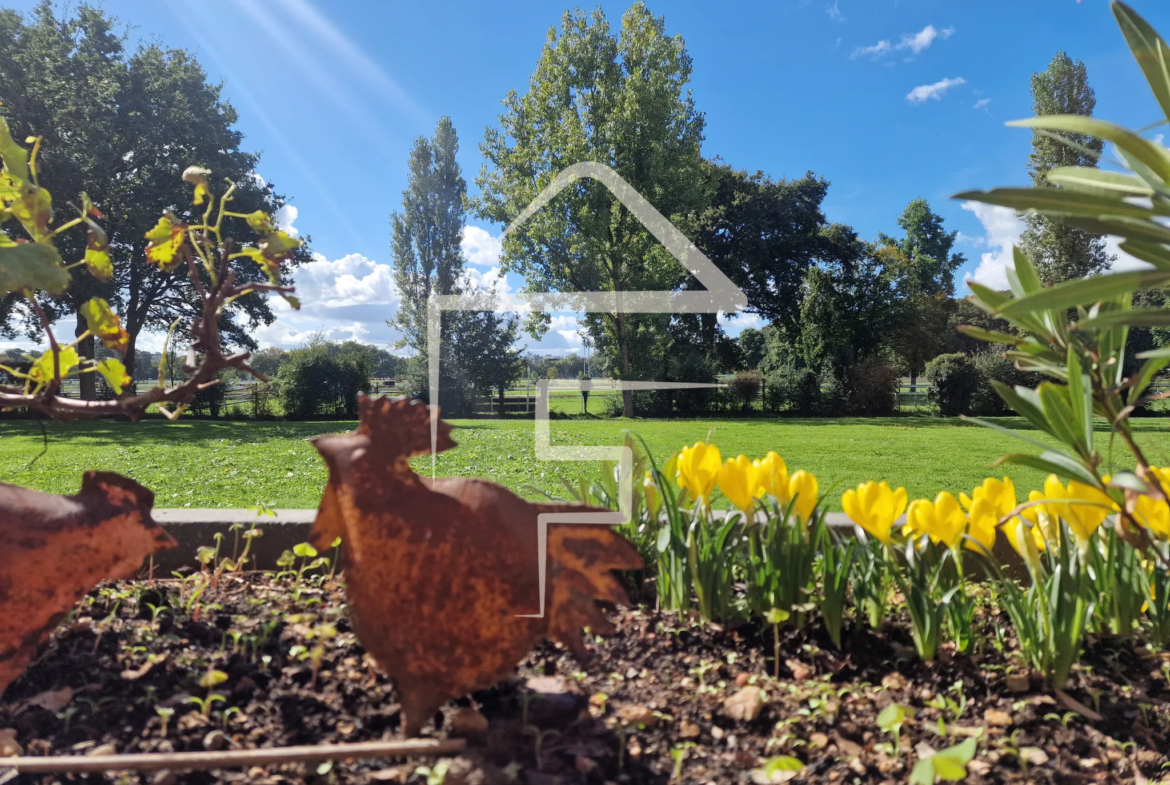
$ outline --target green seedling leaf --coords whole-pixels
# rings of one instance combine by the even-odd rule
[[[293,551],[294,555],[298,557],[304,557],[309,558],[316,557],[318,554],[317,550],[309,543],[300,543],[294,546]]]

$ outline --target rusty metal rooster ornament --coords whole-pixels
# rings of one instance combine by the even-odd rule
[[[321,550],[340,537],[348,606],[354,631],[381,670],[393,679],[400,695],[405,735],[414,736],[446,700],[495,684],[513,672],[517,663],[543,638],[555,640],[584,656],[581,629],[613,631],[597,601],[626,602],[625,592],[611,571],[643,566],[634,548],[607,525],[553,525],[548,532],[547,607],[541,616],[538,575],[538,514],[553,512],[588,512],[589,507],[532,503],[491,482],[469,478],[423,479],[410,468],[409,458],[430,453],[432,413],[425,405],[365,397],[360,404],[360,428],[348,434],[317,437],[313,442],[328,466],[329,479],[310,539]],[[449,424],[438,422],[438,450],[454,447]]]

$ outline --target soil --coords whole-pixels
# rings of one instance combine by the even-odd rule
[[[968,783],[1041,782],[1141,782],[1158,779],[1170,749],[1170,661],[1139,651],[1130,640],[1093,640],[1069,687],[1070,697],[1102,716],[1091,722],[1016,666],[1006,619],[983,607],[976,652],[958,657],[945,649],[936,663],[925,665],[915,657],[905,620],[895,616],[879,634],[846,624],[842,651],[835,650],[819,623],[781,633],[779,678],[774,678],[772,630],[751,625],[729,630],[641,607],[615,609],[617,635],[590,640],[591,662],[583,663],[549,643],[529,654],[512,680],[447,705],[423,735],[468,737],[468,753],[447,761],[446,783],[720,783],[769,782],[760,769],[769,756],[792,755],[805,764],[800,773],[778,772],[772,782],[904,783],[917,757],[978,736],[980,753],[968,766]],[[195,580],[109,583],[94,591],[59,629],[27,673],[9,688],[0,707],[0,729],[11,728],[25,755],[72,755],[245,748],[377,740],[401,735],[393,685],[371,669],[346,622],[340,580],[226,576],[194,599]],[[426,761],[377,760],[186,773],[22,776],[27,782],[427,783]],[[878,713],[893,702],[915,710],[902,726],[900,751],[877,723]],[[210,688],[199,684],[212,669],[227,677]],[[208,717],[194,700],[212,693]]]

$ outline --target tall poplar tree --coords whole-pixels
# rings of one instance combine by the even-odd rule
[[[486,162],[476,183],[482,188],[477,210],[485,218],[506,225],[512,221],[562,169],[582,161],[600,162],[612,168],[666,217],[674,220],[693,215],[707,203],[709,187],[700,152],[704,122],[688,91],[692,63],[680,36],[667,36],[664,22],[638,1],[623,15],[620,33],[614,34],[603,12],[565,12],[559,30],[552,27],[525,95],[509,92],[498,129],[488,128],[481,150]],[[559,194],[505,239],[503,267],[524,276],[531,291],[607,291],[666,290],[681,287],[688,275],[679,263],[601,183],[581,180]],[[628,379],[660,375],[662,367],[662,340],[671,319],[668,315],[626,314],[589,314],[585,320],[594,344],[618,377]],[[633,416],[633,395],[624,393],[624,414]]]
[[[1049,285],[1098,273],[1108,268],[1115,258],[1106,252],[1103,237],[1036,215],[1025,215],[1026,228],[1019,243],[1034,263],[1043,282]],[[1057,53],[1046,70],[1032,74],[1031,89],[1034,115],[1071,114],[1092,116],[1095,106],[1095,93],[1088,83],[1086,67],[1082,61],[1073,61],[1064,51]],[[1053,187],[1046,180],[1046,174],[1057,166],[1096,166],[1104,144],[1099,138],[1078,134],[1067,134],[1068,144],[1043,132],[1034,130],[1027,171],[1036,187]]]
[[[390,325],[403,333],[397,347],[413,349],[415,353],[415,366],[421,365],[421,373],[425,377],[427,350],[427,301],[431,294],[448,295],[456,293],[464,262],[460,243],[464,226],[464,200],[466,196],[466,184],[456,157],[459,147],[457,134],[449,117],[442,117],[432,138],[418,137],[410,153],[408,187],[403,191],[401,212],[391,214],[392,238],[392,259],[395,281],[401,297],[398,313]],[[420,373],[419,368],[414,368],[413,377]]]

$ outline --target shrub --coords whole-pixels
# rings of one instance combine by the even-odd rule
[[[226,395],[226,383],[221,374],[218,378],[218,383],[197,390],[190,406],[191,411],[195,414],[218,418],[224,406]]]
[[[848,412],[874,416],[888,415],[896,412],[900,374],[899,369],[891,363],[876,359],[861,362],[850,367],[848,377]]]
[[[999,351],[978,353],[972,357],[972,361],[979,374],[979,381],[970,399],[970,413],[982,416],[991,416],[1012,414],[1011,410],[997,393],[991,383],[992,379],[1011,386],[1022,386],[1033,388],[1039,384],[1040,378],[1038,374],[1021,371],[1015,367],[1014,362]]]
[[[805,416],[817,413],[821,407],[821,380],[816,372],[808,368],[799,368],[791,363],[784,363],[766,376],[766,404],[769,409],[775,411],[786,411]]]
[[[750,370],[737,372],[729,382],[729,387],[731,394],[745,412],[750,408],[752,403],[759,395],[762,383],[762,376],[756,371]]]
[[[352,353],[339,353],[335,344],[322,342],[289,352],[288,360],[281,366],[278,377],[280,399],[285,415],[290,419],[303,419],[323,415],[354,417],[357,413],[357,399],[359,392],[369,392],[372,367],[363,355]]]
[[[979,370],[970,357],[959,353],[940,355],[927,363],[925,375],[929,384],[928,393],[928,400],[937,407],[940,413],[949,417],[970,412],[972,398],[981,382]]]

